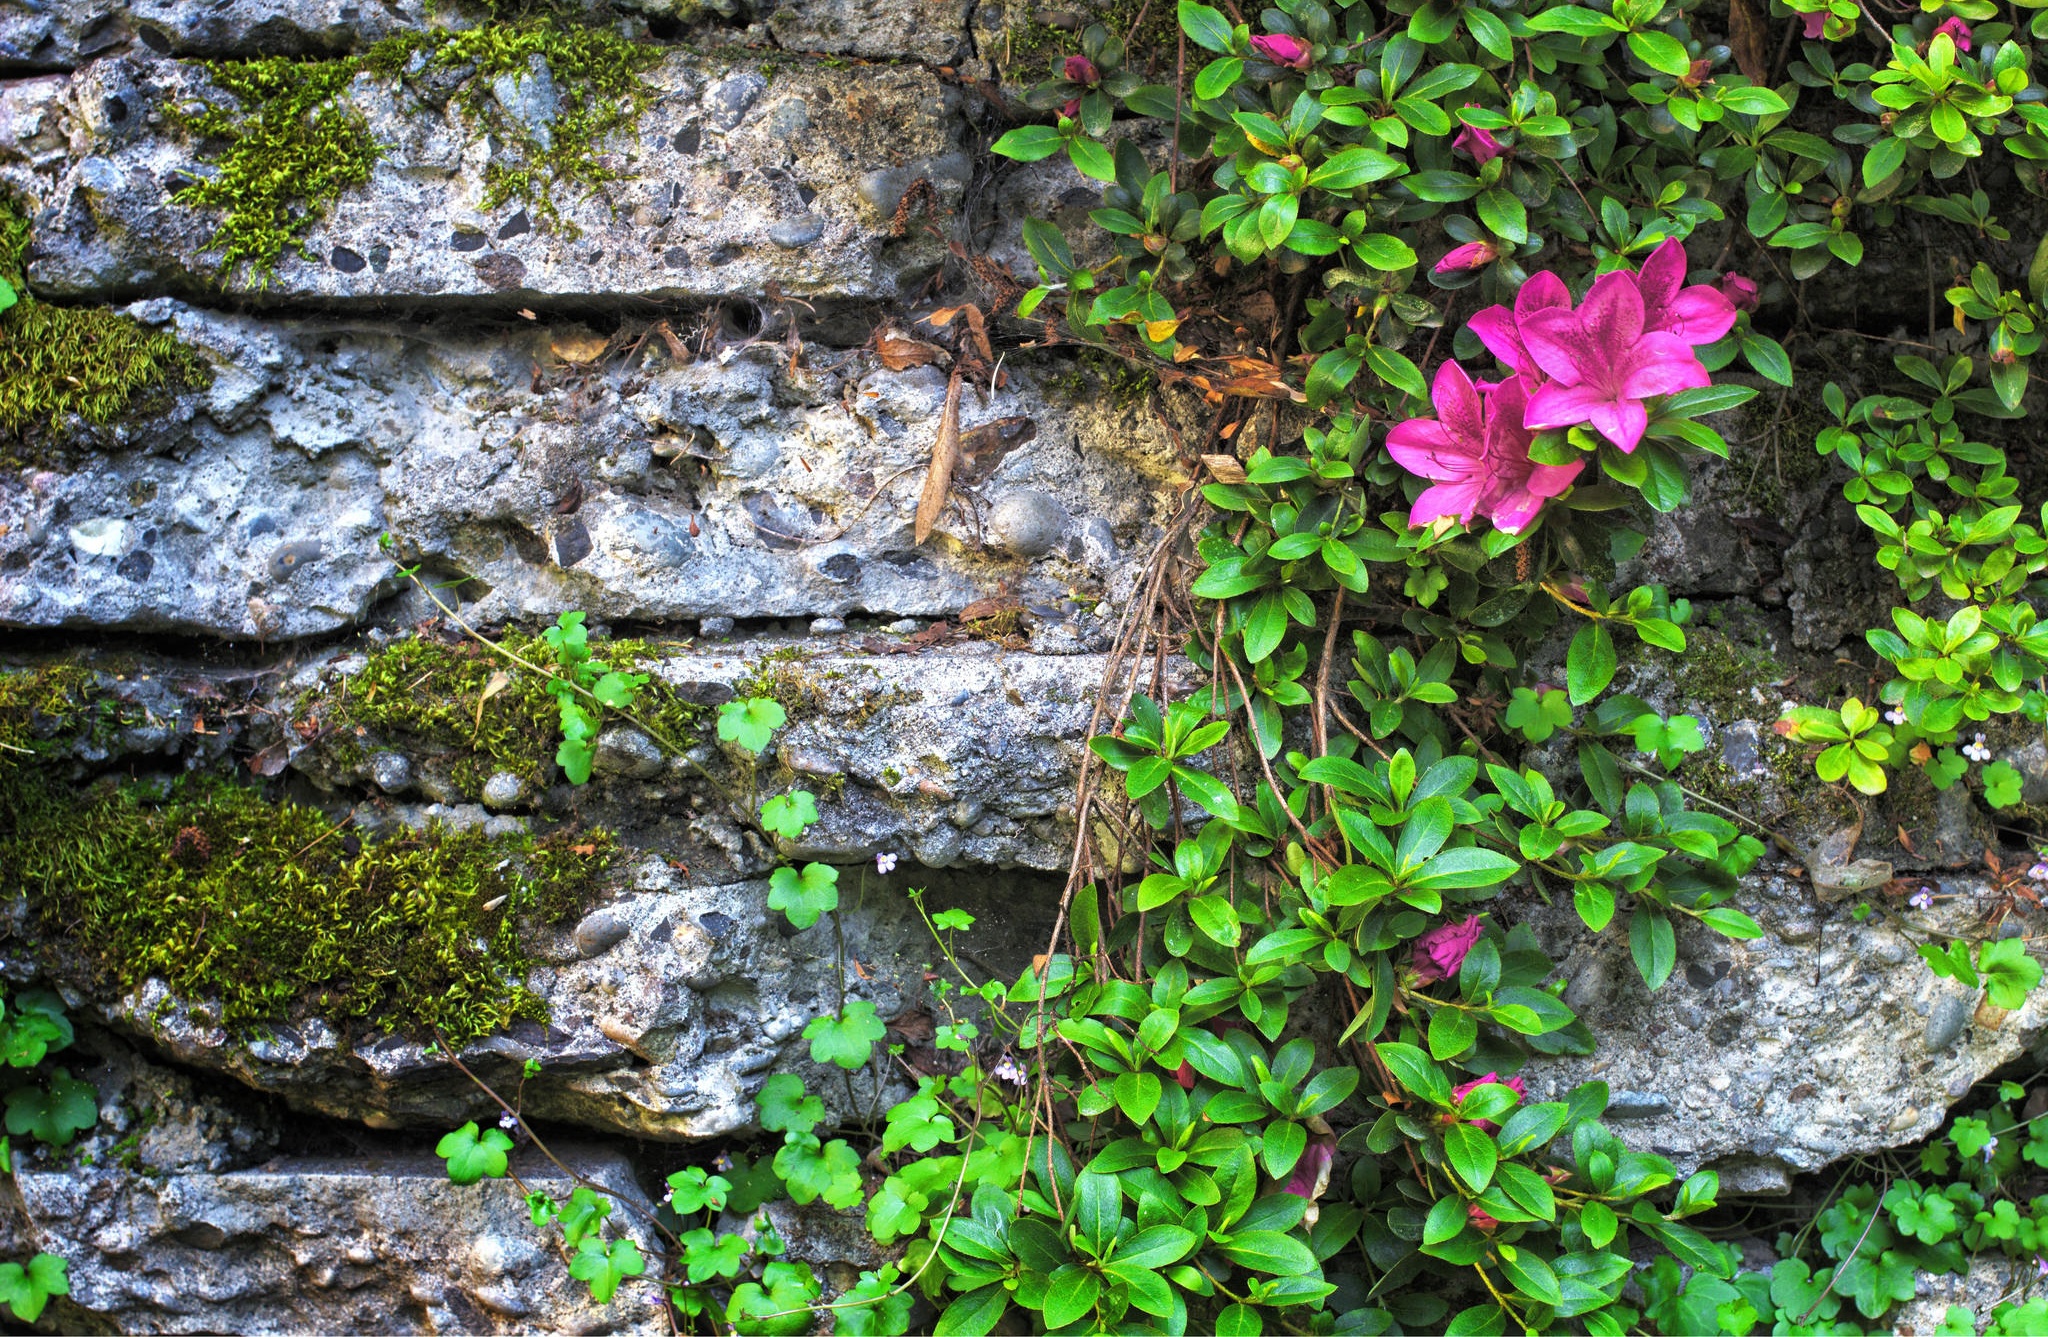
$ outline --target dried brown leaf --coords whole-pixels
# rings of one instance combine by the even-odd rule
[[[1240,461],[1230,455],[1202,455],[1202,461],[1219,483],[1234,484],[1244,483],[1248,478]]]
[[[1730,45],[1735,62],[1741,73],[1758,85],[1769,86],[1769,26],[1753,0],[1730,0],[1729,29]]]
[[[885,368],[894,372],[941,362],[947,354],[937,345],[918,339],[890,326],[883,326],[875,332],[873,343],[875,352]]]
[[[959,403],[963,380],[961,368],[956,365],[950,379],[932,459],[921,492],[915,518],[914,541],[920,545],[928,538],[944,507],[960,452]]]

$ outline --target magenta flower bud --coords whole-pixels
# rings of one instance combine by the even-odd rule
[[[1282,34],[1270,34],[1251,38],[1250,44],[1254,52],[1272,63],[1299,70],[1307,69],[1312,61],[1313,49],[1310,43],[1298,37]]]
[[[1950,17],[1935,28],[1935,36],[1947,34],[1959,52],[1968,53],[1972,48],[1972,29],[1961,17]]]
[[[1489,131],[1465,124],[1459,131],[1452,141],[1453,148],[1468,153],[1481,166],[1504,153],[1504,148]]]
[[[1076,98],[1067,101],[1063,106],[1060,114],[1065,118],[1070,120],[1078,118],[1080,111],[1080,99]]]
[[[1480,269],[1496,261],[1500,253],[1497,247],[1490,242],[1484,240],[1465,243],[1452,249],[1433,267],[1436,274],[1445,274]]]
[[[1099,73],[1093,62],[1083,55],[1071,55],[1065,59],[1062,72],[1065,78],[1076,83],[1092,84],[1098,80]]]
[[[1758,285],[1746,276],[1731,271],[1722,275],[1718,285],[1721,293],[1739,312],[1754,312],[1759,308]]]
[[[1828,15],[1826,11],[1803,14],[1804,26],[1803,37],[1808,40],[1821,38]]]
[[[1457,973],[1466,957],[1481,935],[1481,925],[1477,915],[1460,922],[1443,924],[1425,933],[1415,940],[1413,951],[1413,965],[1418,983],[1426,984],[1449,978]],[[1445,363],[1445,368],[1457,367],[1455,363]]]

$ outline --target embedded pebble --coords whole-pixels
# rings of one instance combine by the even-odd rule
[[[601,773],[637,779],[647,779],[659,774],[664,767],[665,759],[659,747],[640,730],[624,726],[615,726],[605,730],[597,740],[593,762],[594,769]]]
[[[812,620],[809,624],[809,632],[813,635],[824,635],[841,633],[846,630],[846,624],[843,619],[832,617],[822,617]]]
[[[268,566],[271,577],[275,580],[283,580],[305,565],[318,560],[324,553],[323,544],[317,540],[301,540],[281,544],[272,552],[268,560]]]
[[[369,765],[372,780],[387,793],[399,793],[409,788],[413,780],[413,772],[410,760],[402,754],[390,751],[380,751],[371,757]]]
[[[488,807],[500,809],[517,806],[528,797],[531,788],[523,777],[508,771],[500,771],[491,775],[484,784],[481,795],[482,802]]]
[[[577,925],[573,932],[573,940],[580,955],[586,959],[595,957],[609,950],[625,939],[630,932],[630,925],[608,909],[600,909],[587,914]]]
[[[1973,996],[1946,992],[1935,1003],[1930,1013],[1924,1036],[1924,1044],[1931,1053],[1945,1050],[1959,1037],[1967,1026],[1975,1010],[1976,1000]]]

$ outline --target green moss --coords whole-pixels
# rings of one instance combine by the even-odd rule
[[[160,406],[170,392],[209,385],[213,374],[205,359],[167,332],[149,330],[130,317],[105,308],[52,306],[36,299],[25,287],[24,260],[30,234],[26,212],[17,200],[0,193],[0,276],[19,292],[20,301],[0,315],[0,430],[16,438],[33,426],[60,422],[74,414],[95,427]],[[0,464],[16,467],[40,461],[0,453]]]
[[[0,670],[0,774],[28,758],[52,754],[60,744],[83,734],[102,742],[127,721],[131,712],[99,691],[94,672],[76,663],[59,662],[33,667]]]
[[[176,112],[176,119],[191,133],[226,145],[212,159],[213,175],[174,194],[174,203],[222,212],[208,246],[219,251],[222,276],[227,278],[246,262],[260,287],[266,284],[287,246],[310,256],[302,235],[324,216],[344,191],[367,182],[379,152],[363,117],[345,96],[359,66],[358,60],[302,61],[280,56],[240,62],[213,62],[206,67],[213,84],[232,101]]]
[[[456,98],[463,110],[484,124],[501,146],[486,168],[484,210],[515,200],[535,207],[547,218],[558,219],[554,190],[570,185],[591,189],[624,175],[606,164],[599,152],[609,136],[633,124],[654,97],[641,74],[663,58],[659,47],[627,41],[611,28],[584,25],[546,14],[516,22],[491,24],[465,30],[405,33],[379,42],[366,56],[367,67],[390,76],[405,72],[423,55],[425,70],[471,70]],[[509,114],[493,95],[493,83],[501,77],[530,78],[537,62],[544,65],[559,97],[559,112],[551,122],[540,130]]]
[[[443,764],[465,796],[476,797],[493,771],[506,770],[536,784],[544,780],[559,743],[559,707],[544,678],[516,667],[476,642],[447,643],[414,636],[373,652],[363,670],[342,680],[331,691],[301,703],[302,730],[323,738],[339,762],[353,765],[369,745],[390,745],[412,757]],[[706,708],[680,699],[658,679],[643,688],[634,713],[676,742],[685,743],[700,730]],[[595,647],[602,660],[633,671],[661,652],[643,641],[621,641]],[[551,653],[540,638],[510,632],[499,642],[506,650],[538,665],[550,663]]]
[[[365,843],[321,810],[290,802],[269,803],[250,789],[217,782],[182,783],[160,804],[132,790],[106,789],[81,796],[26,774],[0,787],[0,865],[11,891],[25,893],[42,963],[56,978],[88,990],[126,992],[155,975],[182,998],[217,1000],[223,1023],[240,1030],[312,1014],[373,1029],[430,1035],[436,1027],[455,1044],[523,1019],[545,1020],[545,1006],[520,983],[530,965],[521,926],[562,921],[590,902],[617,848],[610,835],[493,837],[438,828]]]

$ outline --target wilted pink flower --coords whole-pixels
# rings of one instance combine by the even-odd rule
[[[1502,1079],[1496,1073],[1490,1072],[1481,1077],[1454,1087],[1452,1093],[1453,1102],[1459,1101],[1479,1086],[1491,1083],[1503,1085],[1513,1090],[1519,1098],[1527,1098],[1526,1085],[1519,1076]],[[1491,1120],[1477,1119],[1472,1121],[1474,1126],[1486,1131],[1495,1131],[1498,1126]]]
[[[1072,55],[1065,58],[1062,72],[1066,79],[1076,83],[1089,84],[1096,82],[1099,76],[1097,68],[1092,61],[1082,55]]]
[[[1959,52],[1968,53],[1972,48],[1972,29],[1961,17],[1950,17],[1935,28],[1935,36],[1947,34]]]
[[[1388,452],[1409,472],[1436,482],[1419,496],[1411,510],[1410,525],[1423,526],[1448,516],[1468,525],[1476,514],[1485,514],[1499,529],[1512,534],[1527,526],[1548,499],[1561,494],[1584,468],[1581,460],[1565,465],[1537,465],[1529,457],[1532,435],[1523,424],[1529,401],[1527,382],[1515,376],[1482,394],[1459,364],[1447,361],[1439,369],[1431,392],[1438,419],[1410,419],[1394,426],[1387,439]]]
[[[1804,26],[1803,35],[1805,39],[1810,40],[1821,37],[1828,15],[1826,11],[1803,14]]]
[[[1413,966],[1417,982],[1423,984],[1433,983],[1456,974],[1473,946],[1481,935],[1481,926],[1477,915],[1460,922],[1443,924],[1423,934],[1415,941],[1413,949]]]
[[[1695,347],[1713,342],[1727,334],[1736,321],[1736,312],[1730,298],[1717,288],[1706,285],[1683,286],[1688,262],[1682,244],[1676,238],[1663,242],[1644,263],[1635,278],[1644,309],[1644,331],[1676,334]]]
[[[1552,382],[1532,393],[1523,424],[1532,429],[1551,429],[1589,423],[1624,452],[1634,451],[1648,426],[1644,399],[1710,385],[1709,375],[1693,355],[1686,337],[1646,329],[1644,295],[1634,275],[1616,272],[1600,276],[1577,311],[1548,309],[1517,320],[1518,331],[1531,357]],[[1715,297],[1733,316],[1732,308],[1716,292]]]
[[[1517,292],[1513,312],[1500,304],[1480,311],[1467,323],[1470,329],[1495,356],[1508,365],[1514,373],[1527,377],[1534,384],[1540,384],[1545,375],[1525,348],[1519,330],[1519,322],[1542,310],[1569,309],[1572,304],[1569,291],[1557,275],[1549,271],[1542,271],[1528,279]]]
[[[1758,286],[1754,281],[1733,271],[1723,274],[1719,282],[1720,291],[1738,312],[1754,312],[1759,308]]]
[[[1468,1204],[1467,1212],[1469,1224],[1483,1232],[1490,1232],[1498,1228],[1500,1222],[1474,1202]]]
[[[1452,249],[1434,266],[1434,273],[1443,274],[1479,269],[1491,264],[1499,258],[1500,250],[1490,242],[1481,240],[1465,243]]]
[[[1337,1141],[1333,1132],[1311,1132],[1303,1152],[1289,1180],[1282,1186],[1281,1191],[1298,1195],[1313,1202],[1327,1189]]]
[[[1175,1081],[1185,1090],[1192,1090],[1196,1079],[1196,1074],[1191,1064],[1184,1060],[1174,1075]]]
[[[1464,124],[1452,141],[1452,148],[1468,153],[1479,165],[1484,165],[1505,152],[1504,148],[1488,130]],[[1479,105],[1467,103],[1467,107]]]
[[[1312,62],[1313,49],[1310,43],[1298,37],[1284,34],[1271,34],[1250,38],[1250,44],[1254,52],[1273,63],[1298,70],[1307,69]]]

